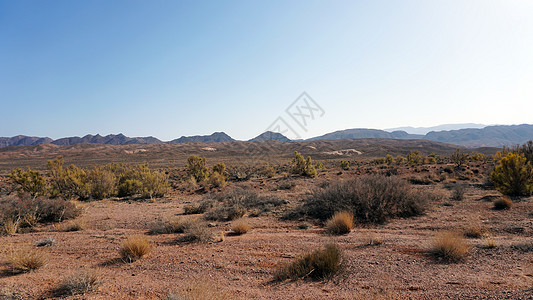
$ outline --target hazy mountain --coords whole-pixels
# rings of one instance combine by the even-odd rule
[[[465,129],[446,131],[434,132],[430,132],[423,138],[428,140],[455,144],[470,147],[500,147],[504,145],[510,146],[511,145],[522,144],[530,140],[533,140],[533,125],[524,124],[520,125],[504,125],[490,126],[480,129]]]
[[[267,131],[254,138],[249,140],[250,141],[273,141],[271,140],[286,142],[290,142],[291,140],[282,134],[277,132]]]
[[[170,143],[177,143],[198,142],[204,143],[219,142],[229,142],[236,141],[224,132],[216,132],[210,135],[198,136],[183,136],[177,139],[170,141]]]
[[[461,124],[445,124],[436,126],[428,127],[410,127],[412,126],[384,129],[389,132],[398,131],[404,131],[410,134],[417,134],[424,135],[432,131],[446,131],[464,129],[471,128],[480,129],[486,127],[487,125],[472,123],[465,123]]]
[[[83,137],[71,137],[61,138],[53,141],[50,143],[57,145],[73,145],[81,143],[106,144],[112,145],[133,144],[154,144],[161,143],[163,142],[153,137],[137,137],[131,138],[121,134],[116,135],[112,134],[106,136],[96,135],[91,135],[89,134]]]
[[[308,141],[317,140],[327,140],[350,139],[372,138],[395,139],[419,139],[423,137],[423,135],[413,135],[406,133],[408,132],[400,131],[388,132],[383,130],[373,129],[357,128],[355,129],[349,129],[337,131],[320,136],[308,139]]]
[[[22,146],[37,145],[49,143],[53,141],[51,138],[45,137],[33,137],[21,135],[17,135],[19,136],[9,137],[0,137],[0,147],[17,146]]]

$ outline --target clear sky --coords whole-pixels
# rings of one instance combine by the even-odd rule
[[[24,135],[58,137],[92,134],[124,133],[129,136],[155,136],[166,141],[184,135],[208,134],[221,130],[238,139],[249,139],[265,131],[304,90],[325,110],[323,117],[312,120],[300,134],[305,138],[347,128],[386,128],[404,126],[429,126],[447,123],[517,124],[533,122],[533,0],[501,0],[339,1],[335,0],[191,1],[152,0],[22,1],[0,0],[0,136]]]

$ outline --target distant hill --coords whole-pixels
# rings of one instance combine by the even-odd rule
[[[428,127],[410,127],[412,126],[384,129],[388,132],[399,131],[404,131],[409,134],[415,134],[424,135],[432,131],[446,131],[472,128],[479,129],[487,127],[487,125],[472,123],[464,123],[460,124],[445,124],[436,126]]]
[[[51,138],[45,137],[33,137],[21,135],[17,135],[19,136],[9,137],[0,137],[0,147],[19,146],[24,146],[37,145],[50,143],[53,141]]]
[[[511,145],[522,144],[530,140],[533,140],[533,125],[523,124],[521,125],[506,125],[490,126],[480,129],[464,129],[447,131],[433,132],[429,132],[424,138],[424,139],[446,143],[450,143],[470,147],[500,147],[505,145],[509,146]]]
[[[290,142],[291,140],[282,134],[277,132],[267,131],[254,138],[249,140],[250,141],[271,141],[276,140],[274,141]]]
[[[202,143],[223,142],[231,142],[236,141],[224,132],[216,132],[210,135],[198,136],[188,136],[190,137],[183,136],[177,139],[171,141],[168,143],[179,143],[198,142]]]
[[[81,143],[107,144],[112,145],[138,144],[154,144],[163,143],[159,139],[152,137],[137,137],[131,138],[126,136],[122,134],[115,135],[111,134],[106,136],[96,135],[90,135],[90,134],[83,137],[73,137],[61,138],[53,141],[50,143],[57,145],[73,145]]]
[[[320,136],[308,139],[308,141],[319,140],[327,140],[350,139],[372,138],[391,139],[419,139],[423,137],[422,135],[411,135],[406,132],[402,131],[387,132],[383,130],[373,129],[358,128],[354,129],[349,129],[337,131]]]

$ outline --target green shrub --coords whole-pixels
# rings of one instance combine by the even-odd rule
[[[22,191],[29,193],[32,197],[41,196],[45,196],[47,193],[47,185],[45,177],[38,172],[29,168],[26,172],[19,168],[20,169],[13,170],[9,177],[11,179],[17,184],[19,184]]]
[[[48,162],[49,174],[51,186],[51,194],[54,196],[60,196],[69,199],[75,198],[76,199],[88,199],[90,195],[90,186],[87,179],[87,173],[82,169],[74,165],[64,168],[63,165],[63,158],[60,157]]]
[[[529,196],[533,191],[533,169],[531,164],[527,163],[526,158],[514,153],[508,153],[506,156],[502,157],[499,163],[489,177],[498,191],[505,195],[514,196]]]
[[[196,180],[196,182],[201,182],[206,180],[209,174],[205,158],[194,155],[192,155],[188,157],[187,164],[187,171],[188,175]]]
[[[413,164],[415,165],[422,164],[424,160],[419,151],[415,151],[409,153],[406,158],[408,164]]]
[[[340,165],[341,169],[346,170],[350,169],[349,168],[349,162],[344,160],[341,160]]]
[[[310,278],[315,280],[319,280],[331,278],[334,275],[341,269],[342,253],[335,244],[328,244],[322,249],[317,249],[314,251],[297,258],[294,261],[283,266],[277,270],[274,276],[275,280],[280,281],[288,279],[299,279]]]
[[[91,193],[91,197],[95,199],[103,199],[111,196],[116,194],[116,178],[114,173],[101,167],[97,167],[90,171],[88,177]]]
[[[214,187],[222,187],[226,185],[226,177],[220,173],[216,171],[213,171],[209,176],[209,184],[210,184]]]
[[[388,165],[390,165],[394,163],[395,161],[394,162],[394,157],[392,156],[393,155],[387,154],[385,158],[385,163]]]
[[[385,223],[389,218],[414,216],[424,213],[428,205],[428,200],[434,197],[432,194],[414,189],[406,181],[394,176],[388,177],[381,175],[369,175],[355,179],[328,185],[324,188],[319,188],[313,191],[308,198],[304,200],[304,205],[298,209],[305,215],[322,220],[326,220],[332,217],[337,211],[346,211],[351,212],[354,216],[356,221],[362,223]]]
[[[295,151],[294,154],[295,156],[291,163],[293,166],[293,173],[296,174],[303,176],[312,178],[316,176],[317,172],[314,166],[313,165],[311,158],[308,156],[306,160],[299,152]]]
[[[458,149],[456,149],[455,153],[450,156],[450,161],[459,167],[467,163],[468,161],[469,155]]]

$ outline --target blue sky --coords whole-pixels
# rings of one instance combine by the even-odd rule
[[[386,128],[404,126],[429,126],[447,123],[521,124],[533,122],[533,1],[520,0],[344,1],[275,1],[118,1],[8,1],[0,0],[0,136],[26,135],[58,137],[91,134],[123,133],[129,136],[155,136],[166,141],[184,135],[209,134],[215,131],[224,131],[236,139],[249,139],[264,131],[279,116],[286,118],[285,109],[305,90],[324,110],[324,116],[311,121],[298,133],[305,138],[345,128]]]

